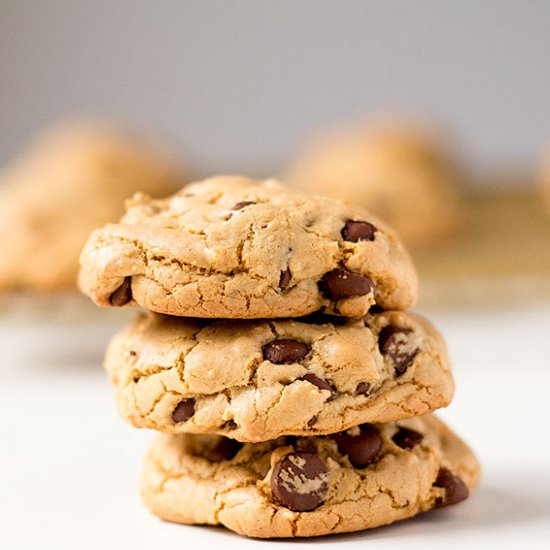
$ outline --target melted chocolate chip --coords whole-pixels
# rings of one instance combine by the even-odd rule
[[[287,455],[277,462],[271,476],[271,490],[275,501],[282,506],[294,511],[304,512],[313,510],[322,504],[327,494],[329,485],[329,473],[327,467],[316,454],[305,452],[295,452]]]
[[[302,359],[310,352],[310,346],[302,342],[290,339],[278,339],[267,344],[262,347],[263,355],[264,359],[276,364],[293,363]]]
[[[404,449],[410,449],[421,442],[423,439],[423,434],[411,429],[404,427],[399,427],[398,432],[394,435],[392,439],[395,444]]]
[[[412,363],[420,350],[418,348],[410,349],[409,342],[407,337],[412,331],[411,329],[401,328],[393,326],[388,326],[383,328],[379,335],[378,341],[380,352],[390,358],[394,367],[396,377],[402,376]]]
[[[281,272],[279,281],[279,285],[278,285],[280,290],[285,290],[290,282],[291,278],[291,273],[289,268],[285,269],[287,270]]]
[[[444,467],[441,467],[433,486],[445,489],[445,493],[444,497],[438,498],[435,503],[435,508],[440,508],[458,503],[459,502],[468,498],[469,494],[468,488],[462,480],[448,469]]]
[[[220,462],[226,460],[232,460],[242,447],[242,443],[230,438],[222,436],[220,436],[213,445],[204,450],[202,456],[211,462]]]
[[[132,299],[131,280],[131,276],[126,276],[122,284],[109,296],[109,301],[112,306],[119,307],[123,306],[129,303]]]
[[[328,298],[335,301],[346,298],[365,295],[374,292],[374,284],[370,279],[362,275],[345,270],[347,269],[338,268],[324,274],[321,280],[318,284],[320,291]]]
[[[318,419],[317,415],[314,415],[313,417],[308,420],[307,425],[310,428],[314,426]]]
[[[172,413],[172,418],[175,423],[178,423],[186,421],[191,418],[194,414],[195,410],[195,399],[191,398],[181,400],[178,404],[174,409]]]
[[[232,208],[232,210],[240,210],[249,205],[256,204],[254,201],[239,201],[241,202],[237,202]]]
[[[363,395],[367,396],[369,394],[370,388],[371,387],[369,383],[365,382],[360,382],[357,386],[355,392],[358,395]]]
[[[238,427],[237,423],[233,420],[229,420],[225,422],[222,427],[227,429],[230,430],[234,430]]]
[[[303,380],[308,382],[314,385],[318,388],[322,390],[327,390],[331,392],[331,394],[327,400],[329,401],[333,399],[336,393],[334,386],[327,380],[316,375],[312,373],[307,373],[298,380]]]
[[[343,239],[350,242],[369,241],[373,241],[377,230],[375,226],[367,222],[348,220],[346,223],[341,232]]]
[[[373,462],[380,451],[382,446],[382,441],[379,432],[374,426],[367,424],[359,425],[357,434],[351,435],[349,430],[346,432],[341,432],[333,435],[332,437],[336,442],[340,453],[347,456],[352,465],[357,468],[363,468]],[[357,430],[356,428],[351,430]]]

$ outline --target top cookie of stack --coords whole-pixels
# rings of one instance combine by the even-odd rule
[[[151,311],[178,316],[245,319],[305,316],[316,311],[350,317],[364,316],[372,307],[404,310],[413,305],[417,296],[417,278],[410,257],[392,230],[361,208],[331,199],[308,195],[284,188],[272,180],[259,183],[240,177],[217,177],[190,185],[167,199],[157,200],[138,194],[128,204],[127,213],[118,224],[109,224],[93,233],[81,255],[80,288],[100,306],[118,306],[138,304]]]

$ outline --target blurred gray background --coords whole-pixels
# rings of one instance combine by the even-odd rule
[[[10,159],[36,130],[61,117],[89,113],[128,121],[172,139],[205,172],[269,173],[307,136],[338,121],[398,108],[431,116],[449,130],[466,161],[477,170],[508,169],[532,170],[542,146],[550,137],[550,3],[546,1],[386,1],[208,0],[196,1],[172,0],[62,1],[0,0],[0,162]]]

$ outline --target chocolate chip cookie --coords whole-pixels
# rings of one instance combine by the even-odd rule
[[[218,177],[190,185],[165,200],[154,200],[140,194],[130,202],[127,213],[118,224],[110,224],[92,234],[81,256],[80,288],[100,306],[113,306],[139,304],[147,309],[165,314],[206,318],[266,318],[303,316],[319,310],[350,317],[364,316],[374,304],[384,309],[406,309],[414,303],[417,295],[416,273],[408,255],[393,232],[363,209],[334,200],[302,194],[284,188],[274,181],[259,183],[240,177]]]
[[[382,219],[392,225],[406,244],[416,248],[426,248],[455,232],[460,224],[461,208],[459,193],[460,176],[440,138],[424,126],[403,122],[373,125],[359,125],[322,138],[309,146],[300,154],[286,175],[288,182],[306,191],[349,201],[367,208]]]
[[[149,509],[162,519],[187,524],[220,524],[243,535],[262,538],[289,537],[307,537],[369,529],[411,517],[422,512],[455,504],[467,498],[479,478],[479,467],[470,449],[436,417],[429,415],[396,423],[358,426],[346,432],[322,437],[284,437],[268,442],[242,444],[230,439],[213,435],[162,435],[154,443],[146,460],[142,484],[142,495]]]
[[[365,422],[386,422],[424,414],[449,404],[453,394],[454,385],[443,339],[429,322],[418,315],[394,311],[371,314],[357,320],[321,315],[298,319],[246,321],[242,320],[210,321],[170,317],[149,312],[140,314],[130,326],[113,338],[106,355],[106,367],[116,388],[118,406],[122,416],[135,425],[167,432],[214,433],[223,434],[241,441],[265,441],[284,435],[312,435],[332,433]]]
[[[83,122],[55,128],[41,138],[19,159],[4,170],[0,177],[0,291],[25,290],[49,291],[75,288],[79,265],[78,260],[80,252],[92,230],[110,221],[117,221],[124,212],[124,200],[140,190],[159,197],[174,191],[183,183],[179,168],[154,145],[103,123]]]

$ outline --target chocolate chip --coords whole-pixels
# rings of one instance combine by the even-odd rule
[[[469,494],[468,488],[462,480],[448,469],[444,467],[440,467],[437,477],[433,486],[445,489],[445,496],[437,499],[435,503],[435,508],[440,508],[458,503],[459,502],[468,498]]]
[[[375,226],[367,222],[348,220],[346,223],[341,232],[343,239],[350,242],[369,241],[373,241],[377,230]]]
[[[356,395],[363,395],[367,396],[369,394],[370,388],[370,384],[365,382],[360,382],[357,386],[355,391]]]
[[[347,456],[352,465],[357,468],[363,468],[374,461],[377,455],[381,451],[382,441],[380,435],[377,429],[371,425],[367,424],[363,424],[357,428],[343,432],[335,434],[331,437],[336,441],[340,453]],[[348,432],[357,430],[357,434],[351,434]]]
[[[285,290],[290,282],[291,278],[291,273],[289,268],[285,269],[287,270],[281,272],[279,281],[279,285],[278,285],[280,290]]]
[[[303,380],[309,382],[317,387],[322,390],[327,390],[331,392],[331,394],[328,399],[328,401],[332,400],[336,393],[334,386],[327,380],[316,375],[312,373],[307,373],[298,380]]]
[[[327,494],[329,485],[329,473],[327,467],[316,454],[305,452],[295,452],[287,455],[277,462],[271,476],[271,488],[273,496],[277,503],[291,510],[300,512],[311,511],[322,504]]]
[[[133,350],[130,350],[129,353],[129,355],[133,357],[137,356],[137,352]]]
[[[172,413],[172,418],[175,423],[178,423],[186,421],[192,417],[195,411],[195,399],[191,398],[181,400],[175,408]]]
[[[211,462],[220,462],[226,460],[230,460],[235,457],[235,456],[242,447],[242,443],[230,438],[222,436],[219,436],[215,442],[209,447],[208,447],[203,451],[202,456]]]
[[[423,434],[411,429],[404,427],[399,427],[398,432],[394,435],[392,439],[395,444],[404,449],[410,449],[421,442],[423,439]]]
[[[338,268],[324,274],[318,285],[322,293],[328,298],[334,301],[346,298],[365,295],[374,292],[374,284],[370,279],[362,275],[345,270],[347,269]]]
[[[263,355],[264,359],[276,364],[293,363],[302,359],[310,352],[310,346],[302,342],[290,339],[278,339],[267,344],[262,347]]]
[[[308,420],[307,425],[309,428],[313,427],[315,423],[316,423],[318,419],[317,415],[314,415],[313,417]]]
[[[240,210],[245,207],[249,205],[256,204],[254,201],[239,201],[241,202],[237,202],[232,208],[232,210]]]
[[[401,328],[392,326],[388,326],[383,328],[379,335],[378,341],[380,352],[389,357],[393,364],[396,377],[402,376],[412,363],[419,352],[418,348],[411,349],[407,335],[411,333],[412,329]]]
[[[109,301],[112,306],[119,307],[123,306],[129,303],[132,299],[131,280],[131,276],[126,276],[122,284],[109,296]]]
[[[227,429],[230,430],[234,430],[238,427],[237,423],[233,420],[229,420],[225,422],[222,427]]]

